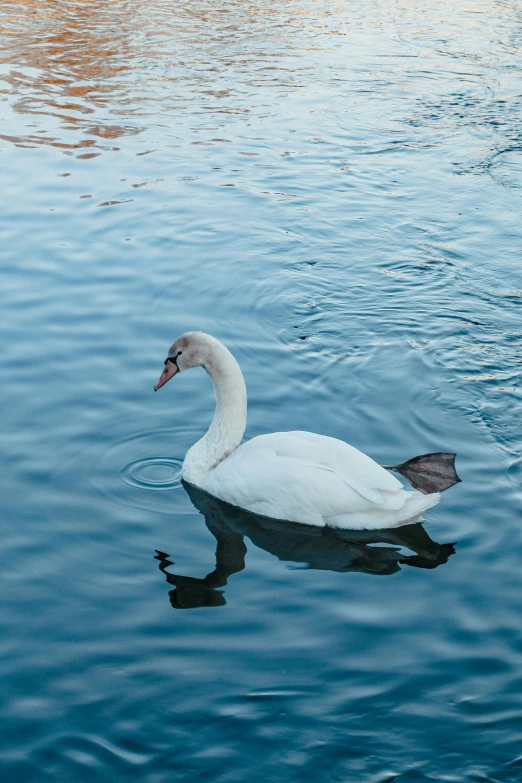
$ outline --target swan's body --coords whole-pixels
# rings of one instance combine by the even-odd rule
[[[239,365],[225,346],[210,335],[194,331],[181,336],[172,346],[156,390],[181,370],[203,365],[213,381],[216,397],[216,411],[208,432],[187,452],[182,469],[183,480],[232,505],[263,516],[305,524],[346,529],[381,529],[399,526],[419,518],[424,511],[439,502],[439,493],[424,494],[404,489],[400,481],[369,457],[341,440],[309,432],[282,432],[259,436],[239,446],[246,428],[246,389]]]
[[[439,493],[424,495],[416,491],[406,491],[400,481],[362,452],[340,440],[314,433],[297,431],[276,433],[258,436],[240,446],[229,456],[199,479],[197,486],[214,496],[231,504],[260,515],[306,524],[346,529],[367,529],[388,528],[408,522],[439,501]]]

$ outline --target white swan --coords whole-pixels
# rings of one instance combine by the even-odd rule
[[[428,494],[405,490],[399,480],[365,454],[338,439],[309,432],[282,432],[258,436],[240,446],[246,425],[247,394],[243,376],[236,360],[227,348],[215,338],[202,332],[188,332],[179,337],[170,348],[164,369],[155,388],[155,392],[175,375],[189,368],[203,366],[215,386],[216,410],[208,432],[187,452],[182,469],[182,478],[187,482],[232,505],[263,516],[311,525],[348,529],[382,529],[399,526],[415,520],[427,509],[439,502],[439,491]],[[457,482],[458,477],[441,488]]]

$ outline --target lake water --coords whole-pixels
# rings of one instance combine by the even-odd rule
[[[522,778],[522,466],[520,373],[522,358],[522,9],[517,0],[461,2],[367,0],[224,2],[156,0],[0,0],[2,255],[2,574],[0,706],[2,782],[7,783],[309,782],[517,781]],[[343,438],[387,465],[436,450],[455,451],[461,479],[425,517],[426,540],[344,541],[233,517],[187,493],[178,478],[184,452],[205,431],[213,411],[212,385],[199,369],[152,393],[170,342],[190,328],[208,331],[225,341],[241,363],[249,393],[248,437],[277,430],[306,429]]]

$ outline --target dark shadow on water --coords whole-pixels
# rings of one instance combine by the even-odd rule
[[[286,562],[300,563],[304,568],[346,572],[362,572],[375,575],[391,575],[401,570],[401,566],[432,569],[444,564],[455,551],[453,543],[440,544],[432,540],[419,522],[392,529],[367,531],[339,530],[317,527],[272,519],[252,514],[223,502],[193,486],[183,483],[193,504],[205,518],[206,525],[217,540],[215,569],[202,579],[169,573],[166,569],[173,564],[167,553],[157,551],[156,559],[169,584],[175,587],[168,593],[173,608],[192,608],[222,606],[227,603],[221,589],[226,585],[229,577],[244,569],[247,549],[243,538],[248,537],[253,544]],[[407,548],[416,554],[404,555],[401,548]]]

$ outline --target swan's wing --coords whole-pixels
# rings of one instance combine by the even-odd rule
[[[400,482],[364,454],[335,439],[306,433],[292,432],[261,436],[246,443],[206,475],[201,486],[208,492],[232,504],[262,515],[323,525],[329,518],[348,513],[369,511],[377,507],[384,510],[401,508],[407,497]]]
[[[310,465],[294,458],[279,456],[267,448],[257,453],[255,462],[247,453],[235,454],[225,460],[203,478],[201,488],[231,504],[255,513],[274,518],[323,525],[327,518],[349,511],[367,510],[372,504],[356,493],[330,470],[316,465]]]
[[[393,493],[403,489],[401,482],[367,455],[345,442],[338,439],[309,432],[296,431],[276,433],[259,436],[246,443],[237,450],[254,459],[259,449],[269,449],[279,456],[292,458],[321,468],[330,470],[360,495],[375,504],[380,504],[384,502],[381,492]]]

